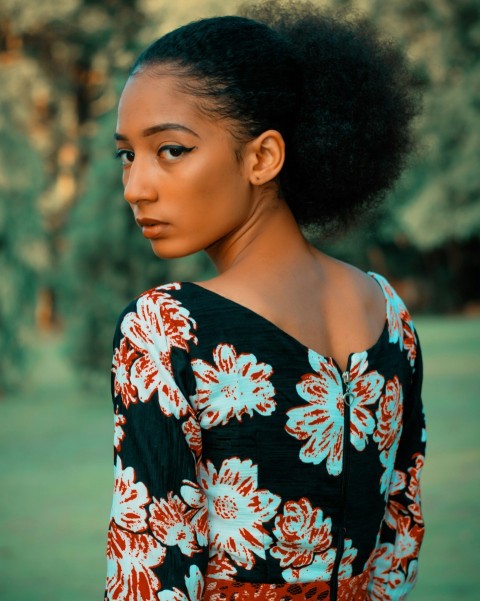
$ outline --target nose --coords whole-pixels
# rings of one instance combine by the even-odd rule
[[[155,185],[155,179],[152,167],[144,162],[136,159],[123,173],[124,199],[130,204],[136,204],[143,201],[148,202],[154,202],[158,199],[157,189]]]

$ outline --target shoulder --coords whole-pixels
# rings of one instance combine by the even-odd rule
[[[189,309],[183,302],[189,298],[188,285],[178,282],[173,282],[146,290],[128,304],[122,311],[117,322],[115,338],[118,343],[122,337],[128,338],[129,342],[137,347],[156,346],[164,347],[179,346],[187,350],[189,340],[196,342],[195,332],[197,324]]]
[[[404,302],[393,286],[385,277],[373,272],[369,272],[369,276],[373,278],[378,284],[382,290],[385,297],[386,309],[386,320],[388,327],[389,339],[391,343],[398,344],[401,350],[405,352],[410,365],[413,367],[419,352],[419,344],[418,335],[412,318]]]

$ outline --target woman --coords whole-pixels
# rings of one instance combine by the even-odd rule
[[[142,293],[121,315],[115,337],[112,387],[115,409],[115,489],[108,543],[107,600],[290,600],[295,599],[402,600],[414,585],[423,530],[418,481],[424,454],[424,423],[421,399],[422,364],[417,337],[407,310],[387,281],[379,275],[365,274],[316,250],[305,239],[299,225],[315,224],[325,227],[346,223],[379,200],[397,178],[411,145],[410,123],[416,109],[402,57],[390,44],[381,42],[365,22],[338,21],[310,5],[268,2],[250,10],[250,16],[207,19],[186,25],[157,40],[138,57],[120,99],[116,139],[123,170],[124,195],[142,232],[160,258],[182,257],[204,248],[217,268],[218,276],[200,283],[172,283]]]

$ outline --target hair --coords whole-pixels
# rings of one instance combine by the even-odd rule
[[[329,13],[310,2],[270,0],[242,8],[242,16],[207,18],[187,24],[158,39],[143,51],[132,68],[132,75],[146,71],[154,75],[157,67],[165,67],[177,75],[182,90],[198,98],[199,107],[216,118],[230,120],[234,137],[245,142],[270,129],[279,130],[286,143],[286,161],[278,177],[280,194],[288,204],[299,224],[326,227],[349,223],[358,215],[379,203],[398,177],[413,146],[412,120],[418,111],[419,102],[402,52],[388,41],[381,39],[371,24],[363,18],[349,18]]]

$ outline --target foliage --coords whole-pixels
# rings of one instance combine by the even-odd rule
[[[205,257],[197,256],[178,262],[157,261],[135,227],[121,194],[119,169],[111,159],[111,138],[115,124],[115,108],[121,84],[136,53],[153,38],[183,22],[206,15],[234,13],[242,0],[177,0],[174,4],[161,0],[41,0],[2,0],[0,7],[0,181],[0,282],[0,389],[22,374],[21,350],[27,347],[27,335],[36,321],[42,325],[66,323],[70,338],[70,348],[76,361],[103,369],[110,352],[110,338],[116,316],[128,300],[149,286],[173,279],[199,279],[211,269]],[[398,3],[381,0],[316,0],[331,6],[357,9],[369,13],[380,29],[401,42],[415,63],[419,90],[424,96],[424,111],[416,126],[421,147],[396,189],[388,198],[377,226],[368,224],[327,248],[341,257],[367,268],[373,268],[402,280],[406,296],[413,295],[413,305],[451,310],[480,299],[480,171],[477,166],[480,153],[480,51],[480,6],[477,0],[404,0]]]
[[[39,216],[35,206],[38,193],[42,186],[44,177],[40,158],[24,136],[15,135],[3,120],[0,124],[0,164],[2,168],[0,175],[0,188],[3,200],[0,206],[0,280],[1,284],[0,309],[0,394],[17,384],[22,376],[21,367],[23,363],[25,346],[29,339],[29,334],[34,326],[33,316],[39,291],[39,275],[48,262],[48,256]],[[0,90],[0,112],[4,107],[4,94]]]
[[[123,198],[121,186],[121,169],[118,161],[114,161],[113,132],[115,128],[115,114],[111,112],[96,121],[97,131],[90,149],[90,166],[85,182],[85,191],[71,213],[65,236],[67,251],[63,265],[61,295],[64,303],[63,312],[70,315],[70,340],[76,363],[106,373],[111,356],[111,342],[116,320],[124,305],[144,290],[171,280],[193,279],[201,270],[206,268],[206,257],[198,255],[179,261],[162,261],[153,255],[149,243],[143,239],[131,215],[131,210]]]

